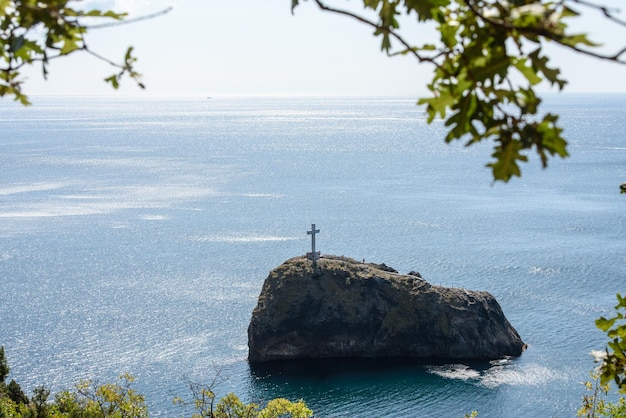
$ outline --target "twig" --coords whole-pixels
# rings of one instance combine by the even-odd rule
[[[575,45],[571,45],[563,42],[562,40],[563,36],[559,36],[554,33],[542,28],[530,27],[518,27],[504,20],[498,20],[488,17],[481,13],[472,0],[465,0],[465,2],[475,15],[488,24],[504,29],[512,31],[514,30],[523,33],[527,33],[543,37],[548,40],[552,40],[562,46],[568,48],[584,55],[587,55],[599,59],[606,60],[622,64],[626,64],[626,60],[619,59],[626,53],[626,47],[612,55],[606,55],[583,49]],[[578,2],[581,0],[573,0],[572,1]]]
[[[573,2],[590,8],[599,10],[605,17],[617,24],[622,26],[626,26],[626,21],[619,19],[612,14],[612,12],[619,12],[619,9],[614,9],[612,10],[605,6],[601,6],[582,0],[569,0]]]
[[[135,18],[122,20],[114,22],[110,22],[101,24],[91,25],[84,25],[84,27],[90,30],[95,29],[99,29],[118,26],[123,25],[134,23],[141,21],[155,18],[168,13],[173,9],[172,5],[165,9],[151,14],[140,16]]]
[[[377,24],[363,17],[351,12],[344,10],[333,8],[326,5],[320,0],[314,0],[320,9],[334,13],[350,17],[374,28],[379,31],[391,36],[403,45],[405,49],[399,53],[410,53],[420,62],[428,62],[432,63],[439,68],[439,65],[434,58],[425,57],[419,54],[414,47],[409,44],[406,40],[397,33],[386,27]]]

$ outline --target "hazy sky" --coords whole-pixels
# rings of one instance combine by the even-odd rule
[[[157,18],[112,28],[94,30],[88,37],[89,47],[114,60],[121,60],[127,46],[133,45],[138,58],[137,69],[143,74],[147,90],[143,93],[129,81],[124,83],[121,92],[135,94],[216,96],[227,95],[361,95],[417,97],[426,92],[426,85],[432,74],[432,65],[420,64],[410,57],[390,58],[380,52],[380,44],[369,27],[347,18],[321,11],[311,1],[303,2],[292,15],[289,0],[87,0],[83,3],[95,7],[129,12],[134,16],[156,12],[174,5],[172,12]],[[28,72],[27,94],[111,94],[112,90],[101,80],[114,72],[114,68],[83,53],[51,63],[48,81],[42,80],[40,67]],[[626,92],[626,66],[592,60],[562,49],[552,50],[569,82],[567,92]],[[593,34],[594,39],[612,43],[613,51],[626,45],[626,29],[604,24],[599,16],[589,15],[580,27]],[[433,36],[433,31],[426,27],[416,27],[405,34],[415,41]],[[334,0],[333,5],[354,7],[363,2]],[[622,0],[605,0],[603,4],[625,6]]]

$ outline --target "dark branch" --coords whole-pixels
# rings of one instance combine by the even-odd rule
[[[613,12],[619,12],[619,9],[614,9],[612,10],[605,6],[598,5],[582,0],[569,0],[575,3],[594,9],[598,10],[607,18],[613,22],[619,25],[626,27],[626,21],[620,19],[614,16]]]
[[[623,54],[626,53],[626,47],[615,54],[611,55],[602,54],[580,48],[580,47],[563,42],[563,37],[543,28],[537,27],[522,27],[516,26],[504,20],[491,18],[484,15],[474,3],[473,0],[464,0],[473,13],[487,24],[507,30],[530,34],[544,38],[555,42],[562,46],[582,54],[595,58],[609,61],[621,64],[626,64],[626,60],[620,59]],[[577,2],[581,0],[572,0]]]
[[[89,49],[85,44],[81,49],[94,57],[112,66],[120,69],[124,69],[126,68],[123,64],[119,64],[101,55],[90,49]],[[58,57],[57,55],[56,57],[52,57],[54,58]]]
[[[400,52],[392,54],[395,55],[405,53],[409,53],[415,57],[420,62],[428,62],[432,63],[439,68],[439,64],[432,58],[423,56],[418,53],[415,47],[411,46],[405,39],[395,32],[387,27],[379,25],[363,17],[348,11],[330,7],[326,5],[320,0],[314,0],[321,10],[330,12],[350,17],[367,25],[372,27],[380,32],[391,36],[403,45],[406,48]]]

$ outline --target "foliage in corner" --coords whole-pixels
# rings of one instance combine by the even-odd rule
[[[617,294],[618,303],[615,307],[616,315],[608,319],[603,317],[596,321],[596,326],[601,330],[606,333],[609,339],[600,367],[600,380],[602,384],[614,382],[621,394],[626,394],[626,298]]]
[[[585,34],[571,33],[567,23],[579,14],[578,8],[592,9],[591,12],[601,12],[607,22],[623,30],[626,23],[617,19],[617,10],[577,0],[362,0],[366,16],[329,6],[323,0],[313,0],[322,10],[350,17],[373,27],[374,35],[381,38],[381,49],[389,55],[411,55],[421,63],[428,63],[434,66],[434,75],[428,86],[432,96],[419,99],[418,104],[425,106],[429,123],[438,118],[443,119],[448,129],[446,141],[464,140],[468,145],[483,141],[493,141],[493,160],[486,165],[492,170],[494,180],[508,182],[512,176],[521,176],[520,163],[528,161],[528,154],[534,151],[545,169],[551,156],[568,157],[567,146],[556,114],[539,112],[540,99],[534,89],[542,80],[561,90],[566,85],[566,81],[544,51],[544,44],[551,42],[579,53],[614,62],[625,64],[626,48],[612,55],[603,55],[594,51],[595,45]],[[401,32],[400,23],[412,20],[418,25],[426,22],[436,27],[438,42],[411,43]],[[292,0],[292,10],[299,5],[299,0]]]
[[[29,399],[22,391],[19,385],[13,379],[7,386],[4,381],[9,370],[4,353],[4,348],[0,346],[0,417],[13,418],[123,418],[148,418],[148,409],[145,403],[145,397],[132,388],[134,378],[130,375],[124,374],[119,377],[119,382],[97,385],[90,381],[83,381],[77,384],[74,391],[67,390],[54,395],[54,401],[50,401],[50,390],[41,385],[33,390],[33,396]]]
[[[608,401],[607,398],[610,393],[610,384],[601,384],[597,371],[590,374],[592,380],[585,383],[585,386],[589,394],[583,396],[583,402],[581,407],[577,412],[577,417],[588,418],[608,417],[613,418],[622,418],[626,416],[626,400],[622,396],[615,402]]]
[[[553,43],[581,54],[626,65],[626,47],[613,54],[597,53],[596,45],[584,34],[570,32],[568,22],[581,14],[580,10],[599,13],[618,30],[626,28],[626,22],[618,18],[618,11],[592,2],[579,0],[362,0],[366,16],[329,6],[322,0],[313,0],[322,10],[349,17],[372,27],[374,35],[381,38],[381,49],[389,55],[411,55],[421,63],[434,65],[433,79],[427,84],[431,94],[419,100],[418,104],[425,106],[429,122],[441,118],[448,129],[445,141],[463,140],[468,145],[483,141],[493,142],[492,160],[486,165],[492,170],[494,180],[507,182],[514,176],[521,176],[520,164],[528,161],[530,154],[535,153],[544,168],[551,157],[568,157],[567,145],[556,114],[539,112],[541,101],[534,88],[544,81],[561,90],[567,82],[545,52],[544,44]],[[23,81],[20,71],[24,66],[40,63],[45,78],[49,60],[84,51],[118,68],[118,72],[104,79],[117,89],[122,77],[129,76],[143,88],[140,74],[133,69],[136,61],[129,47],[121,63],[110,61],[88,48],[85,39],[87,31],[112,24],[87,24],[88,21],[121,21],[127,15],[110,11],[91,10],[85,11],[71,7],[71,0],[0,0],[0,96],[11,96],[25,104],[29,102],[22,89]],[[417,25],[426,23],[435,28],[436,42],[410,42],[401,31],[400,22],[406,22],[408,17]],[[301,0],[291,0],[292,12]]]
[[[144,396],[133,388],[134,377],[128,374],[120,374],[118,382],[98,385],[88,379],[78,383],[73,391],[67,390],[54,395],[54,400],[50,402],[50,391],[43,386],[35,388],[30,399],[23,394],[19,385],[13,379],[8,385],[4,382],[10,371],[5,355],[4,347],[0,345],[0,418],[145,418],[149,416]],[[188,382],[191,395],[191,402],[181,398],[174,399],[174,404],[191,406],[194,411],[192,418],[311,418],[313,413],[302,400],[293,402],[283,398],[271,399],[263,409],[254,403],[244,404],[236,395],[231,393],[218,400],[213,389],[217,385],[218,373],[211,384],[207,385]]]
[[[609,318],[601,317],[596,322],[596,326],[608,335],[609,341],[604,351],[593,350],[591,354],[599,365],[592,374],[592,382],[587,382],[585,386],[590,394],[583,396],[583,404],[577,415],[584,418],[606,417],[626,417],[626,399],[622,396],[612,403],[606,399],[611,391],[611,385],[615,384],[620,395],[626,394],[626,299],[619,294],[617,294],[618,303],[615,307],[615,315]]]
[[[49,61],[81,51],[86,52],[118,68],[118,72],[105,80],[117,89],[120,79],[126,75],[135,80],[139,86],[143,88],[140,74],[134,69],[135,59],[132,55],[132,48],[128,48],[122,63],[116,63],[105,58],[88,48],[85,37],[90,29],[103,26],[102,21],[122,21],[127,14],[110,11],[92,10],[85,11],[71,7],[71,0],[0,0],[0,97],[11,96],[25,105],[30,103],[22,88],[24,80],[20,71],[26,66],[40,64],[44,79],[47,77]],[[87,22],[100,22],[91,27]]]

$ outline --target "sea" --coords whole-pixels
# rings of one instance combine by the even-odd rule
[[[626,197],[618,192],[626,178],[626,95],[546,95],[541,111],[559,113],[571,157],[550,159],[547,170],[533,154],[522,166],[522,177],[494,183],[489,167],[493,144],[444,143],[446,128],[440,120],[428,125],[424,109],[416,105],[416,98],[281,97],[32,97],[33,106],[25,107],[3,98],[0,104],[0,345],[4,346],[12,378],[28,393],[43,384],[55,394],[87,379],[97,383],[115,382],[122,372],[134,375],[133,388],[145,395],[151,417],[191,416],[193,407],[172,404],[175,397],[191,400],[190,384],[212,384],[218,397],[234,391],[243,401],[263,404],[273,398],[303,399],[318,417],[459,417],[476,410],[480,417],[575,417],[595,364],[589,352],[605,348],[608,337],[595,327],[595,319],[613,314],[617,293],[626,293]],[[247,328],[265,277],[285,260],[310,252],[310,224],[321,230],[315,241],[320,252],[389,265],[402,273],[416,271],[433,284],[491,292],[528,347],[521,357],[493,363],[446,363],[322,361],[254,367],[247,362]]]

